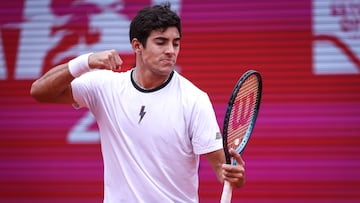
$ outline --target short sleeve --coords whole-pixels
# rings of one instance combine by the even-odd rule
[[[88,107],[88,102],[86,99],[85,95],[88,94],[89,87],[87,87],[87,83],[83,81],[86,81],[86,78],[83,74],[81,77],[77,78],[74,79],[71,84],[72,92],[73,97],[76,103],[73,104],[73,107],[77,109],[80,108],[84,107]]]
[[[76,108],[76,109],[84,107],[91,109],[91,107],[95,105],[97,92],[99,92],[102,85],[103,76],[105,72],[106,71],[99,70],[95,70],[84,74],[79,77],[74,79],[71,84],[72,91],[73,97],[76,103],[72,105]]]
[[[196,101],[192,114],[191,125],[190,124],[191,130],[190,129],[191,134],[193,147],[195,154],[203,154],[211,152],[222,148],[222,135],[221,137],[219,126],[217,122],[215,113],[213,107],[209,98],[207,94],[205,93],[199,95],[199,97]]]

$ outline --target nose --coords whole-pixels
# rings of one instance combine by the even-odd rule
[[[166,54],[171,54],[171,55],[175,54],[175,48],[173,44],[169,43],[169,44],[166,49]]]

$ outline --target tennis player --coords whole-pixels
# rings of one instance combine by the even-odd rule
[[[136,57],[136,67],[126,72],[112,71],[120,68],[122,61],[115,49],[81,55],[64,64],[59,65],[51,69],[40,78],[34,82],[31,88],[31,94],[38,102],[63,103],[73,104],[78,108],[83,107],[87,108],[94,114],[99,127],[102,153],[104,164],[104,203],[120,202],[198,202],[198,180],[199,156],[204,155],[212,167],[220,184],[225,180],[230,182],[233,188],[239,188],[244,184],[245,176],[244,161],[235,151],[230,151],[239,165],[234,166],[225,164],[225,159],[222,147],[222,139],[213,108],[208,95],[178,73],[174,68],[180,49],[181,33],[181,24],[179,16],[170,9],[170,4],[163,4],[144,8],[137,13],[130,26],[130,41]]]

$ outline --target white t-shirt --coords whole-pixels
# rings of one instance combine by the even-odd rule
[[[96,70],[83,75],[72,82],[73,97],[80,107],[87,107],[94,114],[99,127],[102,153],[104,164],[104,203],[121,202],[198,202],[198,179],[199,155],[217,150],[222,148],[222,141],[219,128],[213,108],[208,95],[196,87],[190,82],[175,71],[163,85],[153,90],[143,90],[131,78],[132,70],[121,73],[117,73],[107,70]]]

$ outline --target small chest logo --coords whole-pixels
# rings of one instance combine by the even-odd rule
[[[142,105],[139,113],[139,117],[140,116],[138,123],[140,124],[140,122],[141,122],[143,118],[146,113],[144,104],[143,107]]]

